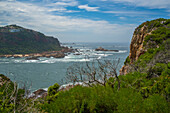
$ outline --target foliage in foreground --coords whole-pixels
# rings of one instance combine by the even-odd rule
[[[46,111],[50,113],[110,113],[117,112],[121,113],[123,112],[130,113],[128,112],[135,113],[143,113],[148,112],[153,113],[157,112],[158,113],[168,113],[169,109],[169,104],[164,97],[158,94],[150,95],[148,98],[144,99],[140,92],[135,91],[134,89],[128,88],[122,88],[118,91],[114,91],[110,86],[105,86],[107,87],[96,85],[98,86],[92,87],[87,87],[77,86],[73,88],[68,91],[63,92],[58,95],[58,97],[49,104],[47,103],[43,104],[41,108]]]
[[[35,100],[31,99],[28,99],[25,94],[25,88],[19,88],[16,82],[12,82],[10,79],[5,76],[1,74],[0,75],[0,113],[19,113],[23,112],[24,113],[29,112],[33,112],[33,111],[37,112],[38,111],[35,106],[34,104]]]
[[[115,113],[150,113],[168,113],[170,109],[169,97],[170,93],[170,80],[169,75],[164,76],[166,75],[162,74],[160,77],[152,78],[148,78],[146,74],[138,72],[133,72],[135,73],[130,73],[125,76],[119,76],[119,78],[121,82],[121,87],[118,91],[118,82],[113,82],[116,80],[113,77],[109,78],[107,83],[105,86],[99,85],[95,85],[92,87],[75,86],[75,87],[67,91],[61,91],[55,94],[56,95],[50,103],[48,101],[41,105],[41,109],[47,111],[45,112],[54,113]]]

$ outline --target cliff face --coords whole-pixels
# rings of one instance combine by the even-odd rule
[[[32,30],[28,29],[15,25],[8,25],[10,26],[0,27],[0,54],[23,54],[34,53],[38,53],[48,51],[56,51],[60,49],[61,49],[60,44],[57,38],[50,37],[43,34],[39,32]]]
[[[160,46],[170,38],[169,32],[170,30],[170,19],[158,19],[156,20],[148,21],[142,24],[138,27],[135,29],[131,42],[130,47],[130,51],[129,55],[126,60],[123,67],[122,67],[120,71],[120,75],[126,75],[127,73],[137,71],[138,68],[141,67],[142,69],[142,66],[137,65],[140,64],[141,59],[140,58],[143,54],[147,54],[148,50],[150,51],[152,48],[152,51],[156,51],[157,48],[158,50]],[[153,58],[149,60],[152,61],[154,57],[155,54],[156,56],[156,53],[154,53]],[[166,51],[169,51],[169,49],[166,49]],[[144,63],[150,63],[148,62],[150,61],[146,62]],[[167,47],[169,48],[168,44]]]

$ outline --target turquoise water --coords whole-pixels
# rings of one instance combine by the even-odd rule
[[[76,55],[72,53],[67,56],[64,58],[40,58],[40,60],[25,60],[25,58],[0,58],[0,73],[5,75],[9,77],[12,81],[17,81],[22,88],[22,86],[20,85],[26,84],[28,88],[29,89],[33,91],[34,90],[41,88],[46,88],[54,84],[55,83],[59,83],[60,85],[64,84],[63,80],[65,80],[64,78],[66,75],[67,68],[75,64],[79,64],[79,65],[83,64],[87,62],[91,62],[95,59],[104,60],[114,60],[120,58],[121,60],[121,65],[122,65],[129,53],[129,44],[127,43],[74,43],[76,44],[67,43],[62,45],[71,47],[71,46],[79,51],[76,53],[80,53],[82,55]],[[106,49],[119,50],[119,52],[109,52],[93,51],[97,48],[100,47],[100,46]]]

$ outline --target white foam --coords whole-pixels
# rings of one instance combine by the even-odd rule
[[[119,53],[126,53],[128,51],[124,50],[119,50]]]

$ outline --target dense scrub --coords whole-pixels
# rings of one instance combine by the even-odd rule
[[[44,104],[42,104],[41,109],[46,111],[50,113],[71,113],[69,112],[78,113],[90,113],[88,112],[95,113],[111,113],[116,112],[120,113],[124,112],[139,113],[137,112],[143,113],[147,112],[152,113],[168,113],[170,109],[169,108],[170,102],[169,104],[170,86],[170,80],[169,75],[161,75],[160,77],[149,79],[151,78],[147,78],[148,75],[137,72],[133,73],[130,73],[125,76],[119,76],[121,83],[121,87],[119,91],[117,88],[118,83],[117,82],[113,84],[113,82],[115,78],[110,78],[108,81],[106,86],[96,85],[92,87],[75,86],[75,87],[67,91],[61,91],[55,94],[56,95],[57,94],[54,99],[49,101]]]

